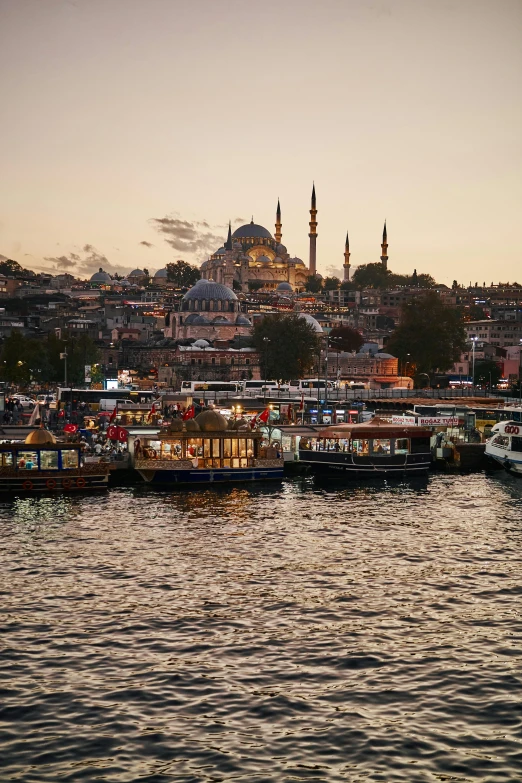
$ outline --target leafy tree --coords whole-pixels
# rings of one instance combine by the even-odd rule
[[[378,315],[376,318],[376,329],[390,330],[395,328],[395,322],[394,318],[384,315]]]
[[[340,282],[339,278],[334,276],[330,277],[325,277],[323,286],[325,291],[332,290],[338,290],[340,286]]]
[[[330,345],[333,349],[350,352],[354,351],[357,352],[363,344],[364,340],[360,332],[348,326],[339,326],[332,329],[329,336],[330,338]]]
[[[466,344],[466,339],[461,315],[457,311],[445,306],[435,292],[428,291],[423,297],[407,303],[402,309],[401,323],[387,343],[387,351],[398,357],[401,362],[408,361],[416,366],[417,372],[426,372],[445,371],[458,359]]]
[[[26,270],[17,262],[11,259],[3,258],[5,259],[0,260],[0,274],[12,276],[22,275]]]
[[[312,367],[320,346],[319,339],[312,325],[296,313],[267,315],[255,325],[252,334],[252,342],[260,357],[260,365],[262,377],[284,381],[305,377]]]
[[[172,282],[179,288],[188,288],[194,285],[201,277],[200,270],[196,267],[182,260],[179,260],[166,265],[168,280]]]
[[[492,360],[480,360],[475,363],[475,384],[490,387],[497,386],[502,376],[502,365]]]
[[[357,285],[352,281],[342,281],[340,285],[340,290],[345,291],[350,291],[357,290]]]
[[[146,268],[143,269],[144,274],[144,278],[145,276],[148,280],[150,277],[150,273],[148,269]]]
[[[353,275],[352,282],[359,288],[385,288],[389,287],[389,283],[391,272],[385,269],[381,262],[377,262],[358,266]]]
[[[314,293],[318,293],[321,291],[323,282],[321,277],[317,275],[311,275],[306,278],[305,288],[307,292]]]

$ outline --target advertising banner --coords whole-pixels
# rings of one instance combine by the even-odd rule
[[[419,417],[418,422],[418,426],[445,426],[449,427],[454,426],[458,426],[459,422],[459,417],[448,417],[442,416],[440,417]]]

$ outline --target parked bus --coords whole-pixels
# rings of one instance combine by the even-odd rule
[[[262,393],[266,391],[288,391],[290,387],[288,383],[283,383],[279,384],[275,381],[266,380],[249,380],[241,382],[244,393],[254,393],[258,392]]]
[[[82,402],[87,404],[91,410],[110,409],[110,401],[114,401],[112,408],[116,405],[116,400],[126,401],[141,405],[151,404],[158,396],[156,392],[126,389],[116,389],[112,390],[96,389],[83,389],[65,388],[59,387],[57,394],[57,408],[63,407],[67,403],[71,404],[72,410],[76,410]]]
[[[241,382],[211,381],[182,381],[181,388],[181,392],[189,394],[199,393],[203,395],[208,392],[216,393],[217,392],[226,392],[234,394],[237,394],[241,392],[242,388]]]
[[[297,381],[290,381],[290,390],[306,393],[307,391],[318,390],[324,390],[326,386],[326,381],[323,379],[312,378],[310,379],[301,379]],[[333,381],[328,381],[328,390],[335,388]]]

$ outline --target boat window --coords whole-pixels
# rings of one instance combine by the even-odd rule
[[[3,452],[1,455],[1,461],[0,463],[1,467],[12,467],[13,465],[13,456],[12,452]]]
[[[395,454],[405,454],[409,453],[409,439],[405,438],[406,439],[397,439],[395,442]]]
[[[513,436],[512,439],[512,451],[521,452],[522,452],[522,437]]]
[[[174,460],[178,460],[182,458],[182,449],[180,439],[175,441],[161,442],[161,459]]]
[[[38,460],[37,453],[33,451],[19,451],[17,457],[17,465],[19,469],[30,470],[38,470]]]
[[[430,437],[418,437],[416,438],[412,438],[411,443],[411,453],[426,453],[430,451]]]
[[[372,454],[378,454],[389,455],[391,450],[391,443],[390,439],[374,439],[372,442]]]
[[[58,451],[54,450],[41,450],[40,453],[40,470],[58,470]]]
[[[69,449],[65,449],[61,451],[62,467],[64,469],[73,469],[78,468],[79,464],[79,453],[77,450]]]
[[[492,445],[502,448],[507,448],[509,445],[509,437],[504,435],[497,435],[492,442]]]
[[[358,456],[365,456],[369,455],[369,440],[356,439],[352,441],[352,452]]]

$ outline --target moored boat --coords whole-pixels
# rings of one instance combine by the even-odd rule
[[[29,433],[24,442],[0,443],[0,493],[31,493],[89,491],[106,489],[108,484],[109,464],[104,462],[83,464],[82,448],[79,443],[58,442],[51,432],[41,428]]]
[[[314,471],[335,474],[372,477],[383,475],[417,475],[429,472],[432,460],[432,455],[430,446],[431,432],[420,427],[408,425],[394,425],[377,418],[367,423],[332,425],[321,430],[313,437],[301,439],[299,447],[299,461],[309,464]]]
[[[189,420],[174,419],[168,428],[151,435],[129,438],[129,448],[133,466],[147,483],[154,485],[204,484],[243,481],[260,481],[283,478],[284,461],[274,447],[262,445],[262,434],[258,431],[251,431],[249,426],[238,426],[234,421],[228,422],[218,411],[208,410]]]
[[[491,437],[486,443],[485,453],[512,474],[522,476],[522,424],[520,421],[513,420],[500,422],[494,426],[491,433]]]

